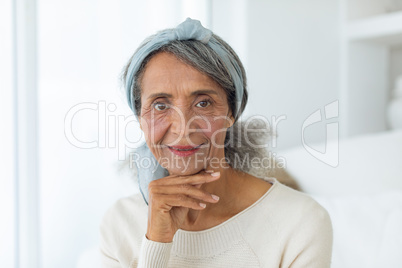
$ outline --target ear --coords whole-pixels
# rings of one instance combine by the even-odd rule
[[[143,130],[141,122],[141,118],[142,117],[138,116],[138,120],[139,124],[141,130],[143,131]]]
[[[234,121],[234,117],[230,111],[229,112],[227,116],[231,119],[230,120],[226,120],[227,124],[227,128],[231,127],[233,125]]]

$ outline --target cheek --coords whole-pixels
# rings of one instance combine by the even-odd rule
[[[202,136],[207,139],[211,141],[212,145],[217,144],[222,145],[224,141],[226,135],[228,123],[231,120],[222,116],[209,116],[203,115],[204,120],[194,120],[192,124],[186,126],[191,129],[190,132],[197,132],[190,135],[191,139]],[[151,116],[145,114],[141,119],[141,123],[142,127],[145,137],[146,141],[151,144],[156,144],[161,141],[168,131],[171,123],[167,116],[162,114]],[[197,142],[201,139],[196,139]]]
[[[160,117],[156,117],[152,119],[145,116],[141,119],[141,123],[143,127],[143,131],[145,136],[146,141],[152,143],[150,144],[154,144],[161,140],[165,134],[169,126],[169,122]]]
[[[220,120],[211,120],[207,123],[208,122],[204,122],[202,127],[204,135],[214,144],[214,143],[219,144],[223,144],[226,134],[227,129],[226,128],[226,121],[222,119],[218,119]]]

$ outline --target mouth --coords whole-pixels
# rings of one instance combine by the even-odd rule
[[[178,145],[172,146],[167,146],[168,148],[173,154],[183,157],[189,156],[193,154],[200,149],[203,144],[200,144],[200,145],[193,147],[195,146],[182,146]]]
[[[167,145],[168,148],[171,149],[179,151],[189,151],[194,150],[199,148],[204,144],[200,144],[200,145],[194,147],[192,146],[181,146],[183,145],[169,146]]]

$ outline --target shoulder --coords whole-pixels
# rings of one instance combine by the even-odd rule
[[[253,248],[264,264],[267,261],[265,256],[267,252],[271,252],[284,267],[288,267],[295,264],[307,263],[296,267],[327,267],[331,257],[333,238],[333,232],[331,220],[328,211],[308,194],[293,189],[279,182],[276,178],[271,177],[267,180],[274,182],[262,200],[239,221],[242,226],[242,231],[243,235]],[[309,265],[315,262],[320,263],[319,265]]]
[[[269,177],[264,179],[273,182],[273,184],[263,198],[252,210],[248,211],[248,216],[241,218],[248,221],[250,217],[254,219],[257,225],[262,224],[260,227],[270,233],[275,232],[279,239],[286,239],[286,237],[291,237],[291,233],[300,232],[302,228],[310,228],[310,230],[321,231],[325,232],[329,235],[332,231],[331,219],[327,210],[308,194],[301,192],[282,184],[275,177]],[[320,226],[324,228],[319,229],[313,229]]]
[[[278,183],[276,189],[273,193],[271,202],[266,202],[272,212],[272,221],[278,223],[287,223],[288,228],[294,228],[298,229],[302,226],[308,225],[312,227],[319,225],[325,225],[332,228],[329,214],[325,208],[312,197],[306,193],[294,189],[282,184],[276,180]]]
[[[328,211],[313,198],[307,194],[293,189],[282,184],[278,195],[277,210],[275,210],[273,222],[278,226],[277,231],[280,237],[280,246],[283,252],[282,257],[282,262],[284,266],[307,267],[330,267],[331,263],[333,242],[333,225]]]

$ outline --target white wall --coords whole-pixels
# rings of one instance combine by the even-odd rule
[[[402,45],[400,45],[394,47],[390,49],[389,57],[390,67],[389,66],[390,72],[390,78],[389,76],[390,82],[390,92],[389,96],[391,99],[392,94],[392,90],[394,90],[395,86],[396,79],[401,75],[402,75]]]
[[[246,66],[249,85],[249,102],[244,116],[260,114],[266,117],[286,115],[287,119],[278,124],[278,135],[277,146],[278,150],[301,145],[301,128],[304,120],[312,113],[339,98],[339,39],[338,18],[339,14],[338,1],[304,0],[300,1],[288,0],[277,0],[231,1],[227,0],[214,2],[213,20],[214,30],[228,41],[239,53]],[[305,131],[307,143],[325,141],[325,121],[310,126]],[[245,14],[229,12],[241,9],[245,10]],[[239,30],[235,27],[240,21],[245,23]],[[229,17],[222,15],[230,13]]]

